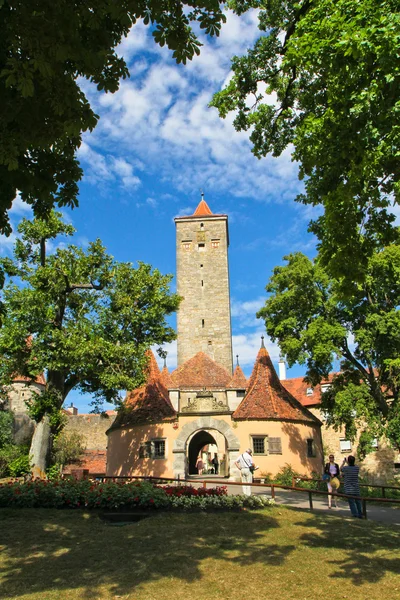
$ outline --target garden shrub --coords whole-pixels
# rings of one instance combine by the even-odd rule
[[[22,483],[14,481],[7,484],[0,485],[0,507],[47,508],[125,509],[141,508],[146,509],[187,509],[205,510],[213,509],[261,508],[275,503],[269,499],[261,496],[228,496],[226,487],[208,488],[201,488],[197,489],[190,486],[158,486],[148,482],[118,482],[108,481],[104,483],[97,481],[85,480],[77,481],[71,478],[51,481],[43,480],[35,480]]]
[[[0,449],[0,478],[11,476],[16,477],[22,476],[26,474],[30,471],[29,452],[29,448],[26,446],[20,446],[11,444]]]

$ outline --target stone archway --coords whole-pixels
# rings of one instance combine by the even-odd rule
[[[239,455],[240,445],[239,441],[229,425],[224,421],[219,420],[209,416],[205,416],[188,423],[183,426],[181,431],[175,441],[173,450],[174,458],[173,469],[175,478],[185,478],[187,474],[186,455],[187,445],[189,437],[197,431],[214,429],[221,433],[225,437],[227,449],[229,470],[230,478],[238,479],[239,473],[234,464]]]
[[[188,459],[187,468],[187,474],[197,474],[196,462],[200,452],[205,446],[211,444],[216,445],[216,441],[212,435],[208,430],[201,429],[194,434],[193,435],[188,442],[187,455],[187,461]]]

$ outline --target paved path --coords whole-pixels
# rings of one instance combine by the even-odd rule
[[[391,525],[400,526],[400,504],[380,504],[373,502],[367,502],[367,519]],[[297,492],[290,490],[283,490],[279,488],[275,490],[275,502],[298,509],[309,510],[309,495],[303,492]],[[347,500],[343,499],[338,499],[338,508],[328,509],[327,498],[317,495],[313,495],[313,511],[318,512],[323,512],[329,515],[339,515],[345,517],[351,516]],[[242,494],[242,486],[230,485],[227,480],[223,485],[227,486],[229,494]],[[271,498],[271,492],[270,488],[253,487],[251,492],[255,495],[264,494]],[[215,476],[210,476],[206,478],[209,487],[216,485],[213,480],[218,478]],[[196,480],[194,477],[190,484],[196,485]]]

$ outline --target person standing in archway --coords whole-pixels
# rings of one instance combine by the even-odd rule
[[[219,466],[218,455],[219,454],[215,453],[213,458],[211,462],[212,462],[213,467],[214,471],[214,474],[218,475]]]
[[[196,466],[198,474],[201,475],[203,474],[204,464],[204,463],[200,454],[197,459]]]
[[[252,449],[248,448],[244,453],[240,455],[234,465],[240,470],[242,482],[248,485],[243,485],[243,494],[249,496],[251,495],[251,487],[249,483],[251,484],[253,480],[253,473],[255,466],[252,457]]]

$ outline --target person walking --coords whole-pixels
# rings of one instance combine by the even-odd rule
[[[253,476],[254,464],[252,457],[252,451],[249,447],[245,452],[240,455],[237,460],[234,464],[240,471],[242,483],[246,484],[248,485],[243,485],[243,494],[249,496],[251,495],[251,487],[249,483],[251,484],[253,480]]]
[[[324,471],[324,478],[326,481],[329,494],[328,497],[328,508],[331,509],[332,507],[332,494],[336,495],[336,492],[340,484],[339,478],[340,474],[339,466],[334,460],[334,455],[329,455],[329,462],[325,464]],[[337,507],[337,499],[335,496],[334,500],[336,509]]]
[[[360,491],[358,477],[359,479],[359,467],[355,463],[355,457],[350,455],[347,459],[345,457],[341,466],[341,471],[344,477],[344,489],[345,493],[354,496],[360,496]],[[362,507],[362,503],[360,499],[348,498],[349,505],[352,516],[361,519],[363,518]]]

